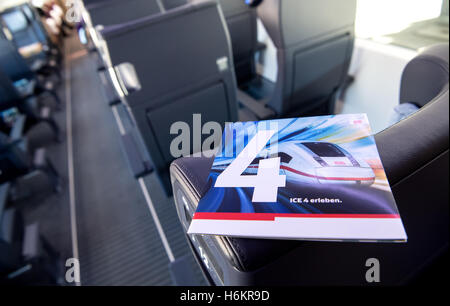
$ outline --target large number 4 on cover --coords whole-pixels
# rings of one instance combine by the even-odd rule
[[[270,139],[276,132],[272,130],[259,130],[256,134],[244,149],[230,165],[218,176],[214,186],[217,187],[254,187],[252,202],[276,202],[278,193],[278,187],[285,187],[286,181],[285,175],[280,175],[280,157],[275,157],[259,160],[257,175],[241,175],[257,157],[258,153],[262,151]]]

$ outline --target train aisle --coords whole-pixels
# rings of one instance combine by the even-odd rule
[[[169,266],[170,261],[150,212],[144,196],[137,181],[132,177],[121,148],[119,133],[114,117],[102,94],[100,82],[97,72],[96,55],[87,53],[76,37],[72,37],[66,44],[67,65],[66,80],[68,119],[69,177],[73,168],[73,180],[68,179],[68,185],[73,187],[71,204],[76,210],[76,225],[81,275],[81,284],[87,285],[174,285]],[[174,244],[173,248],[178,250],[179,255],[188,256],[191,263],[193,259],[180,227],[176,234],[180,239],[169,241],[169,245]],[[193,285],[203,283],[200,274],[197,270],[196,279],[188,280]],[[171,214],[174,227],[179,227],[175,214]],[[175,208],[171,202],[165,209],[175,212]],[[75,253],[77,247],[74,242]]]

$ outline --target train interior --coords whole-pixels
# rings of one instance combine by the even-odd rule
[[[367,285],[362,270],[364,258],[376,257],[385,262],[382,285],[402,285],[433,282],[435,275],[443,275],[442,265],[447,265],[449,216],[448,211],[448,80],[449,0],[323,0],[315,1],[293,0],[83,0],[0,0],[0,179],[0,284],[90,286],[327,285]],[[198,202],[208,188],[207,177],[212,161],[211,157],[185,157],[203,150],[200,144],[210,135],[206,123],[246,121],[355,113],[367,113],[380,154],[409,238],[406,245],[248,239],[185,234]],[[176,122],[183,122],[201,134],[188,151],[175,157],[171,153],[172,140],[177,136]]]

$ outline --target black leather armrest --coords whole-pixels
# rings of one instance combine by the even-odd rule
[[[307,241],[293,240],[256,239],[227,237],[216,237],[222,241],[221,245],[223,254],[227,254],[228,258],[234,263],[235,267],[242,271],[254,271],[269,264],[273,261],[288,253],[299,246],[312,243]],[[176,186],[174,183],[174,188],[182,188],[184,193],[186,193],[192,204],[196,207],[201,198],[204,196],[211,186],[208,177],[211,167],[214,158],[198,158],[186,157],[174,161],[171,166],[171,173],[172,181],[177,181]],[[348,188],[341,186],[337,188],[330,186],[325,190],[319,185],[306,185],[304,189],[306,193],[315,194],[320,194],[326,197],[336,196],[342,198],[360,196],[360,201],[365,202],[372,201],[376,202],[380,200],[375,192],[370,199],[363,195],[355,195],[352,188]],[[181,211],[181,207],[177,207]]]
[[[171,166],[171,173],[181,176],[190,184],[192,188],[192,192],[196,200],[198,201],[205,195],[209,188],[207,181],[211,167],[215,157],[200,157],[196,158],[188,157],[184,157],[186,158],[181,158],[174,161]]]
[[[401,84],[400,102],[412,102],[421,107],[420,111],[379,133],[375,136],[378,149],[390,183],[394,185],[399,182],[409,174],[419,169],[438,156],[449,149],[449,140],[448,136],[449,126],[449,44],[439,44],[426,49],[408,63],[403,72]]]
[[[448,150],[449,146],[449,140],[448,136],[449,126],[449,101],[448,82],[445,88],[438,97],[420,109],[417,113],[378,133],[375,138],[381,159],[391,186],[395,185],[408,175],[419,169],[438,156]]]

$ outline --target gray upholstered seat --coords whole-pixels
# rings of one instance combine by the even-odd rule
[[[308,1],[304,0],[264,0],[257,8],[258,15],[265,27],[277,50],[278,71],[275,89],[272,96],[267,103],[279,116],[305,113],[322,105],[328,105],[330,112],[333,108],[336,93],[346,77],[352,53],[354,36],[354,25],[356,6],[356,0],[335,1],[331,0]]]
[[[134,66],[141,85],[141,89],[128,95],[126,98],[156,169],[169,193],[170,192],[169,171],[170,162],[174,159],[170,151],[170,143],[177,135],[170,135],[170,126],[177,121],[187,122],[192,128],[193,114],[201,114],[203,122],[213,121],[221,123],[237,120],[236,84],[232,62],[231,48],[224,21],[221,17],[218,4],[214,1],[205,1],[195,4],[189,4],[158,14],[123,24],[107,27],[101,32],[108,45],[111,60],[114,65],[127,62]],[[203,139],[209,135],[202,135]]]

